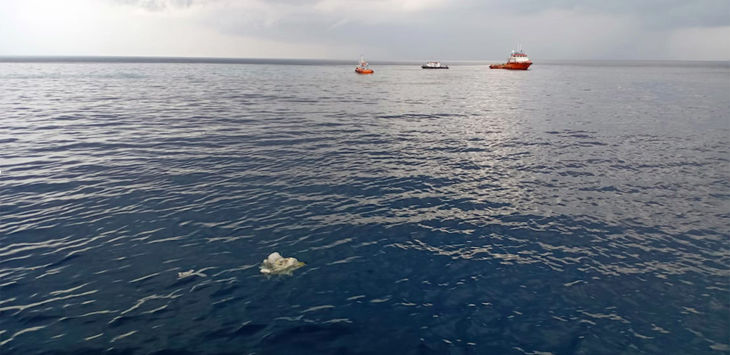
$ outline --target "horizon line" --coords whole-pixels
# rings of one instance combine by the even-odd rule
[[[85,63],[104,62],[137,63],[173,63],[248,64],[315,65],[326,64],[339,64],[346,65],[357,62],[357,60],[334,58],[290,58],[283,57],[277,58],[255,57],[218,57],[196,56],[139,55],[30,55],[0,54],[0,63],[47,62]],[[553,59],[539,60],[544,64],[564,64],[568,62],[594,63],[609,62],[623,62],[627,63],[652,62],[676,63],[683,62],[730,63],[730,59],[720,60],[698,59],[575,59],[568,60]],[[394,65],[405,65],[423,63],[424,59],[382,59],[367,59],[371,64]],[[481,64],[500,61],[500,59],[439,59],[443,62],[466,64]]]

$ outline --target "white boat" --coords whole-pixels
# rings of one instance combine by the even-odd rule
[[[424,69],[449,69],[449,67],[448,66],[437,61],[430,61],[421,66],[423,70]]]

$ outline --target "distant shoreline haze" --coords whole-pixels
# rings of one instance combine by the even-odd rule
[[[0,63],[190,63],[213,64],[258,64],[281,65],[353,65],[357,63],[357,58],[351,60],[341,59],[307,59],[285,58],[237,58],[215,57],[193,57],[151,56],[43,56],[8,55],[0,57]],[[721,66],[730,66],[730,60],[722,61],[709,60],[705,61],[695,60],[570,60],[571,65],[603,65],[662,66],[685,66],[693,63],[714,64]],[[372,65],[414,65],[421,64],[427,60],[440,60],[445,63],[455,65],[484,65],[489,63],[505,61],[506,54],[505,58],[476,60],[453,60],[432,58],[420,60],[389,60],[367,59]],[[542,60],[532,57],[536,65],[566,65],[568,60]]]

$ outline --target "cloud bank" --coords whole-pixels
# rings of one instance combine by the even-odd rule
[[[373,59],[420,60],[428,58],[478,60],[500,59],[519,44],[535,59],[693,59],[728,60],[730,54],[730,0],[679,1],[675,0],[612,1],[584,0],[513,0],[508,2],[488,0],[145,0],[69,0],[62,2],[47,0],[6,0],[0,4],[0,54],[65,54],[325,58],[351,59],[363,52]]]

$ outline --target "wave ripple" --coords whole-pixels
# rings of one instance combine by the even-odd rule
[[[538,66],[526,73],[491,72],[480,66],[455,66],[447,72],[434,73],[403,66],[381,66],[376,76],[356,77],[344,66],[317,66],[180,63],[0,63],[0,336],[0,353],[158,352],[223,353],[235,352],[332,354],[513,353],[717,353],[729,350],[730,156],[726,67],[592,65],[584,67]],[[264,277],[257,271],[259,262],[274,250],[308,263],[289,277]],[[195,277],[178,278],[179,271],[199,270]]]

